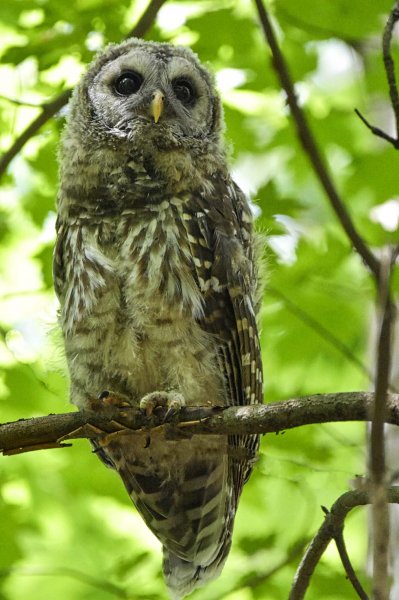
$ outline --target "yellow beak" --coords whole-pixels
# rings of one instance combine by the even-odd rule
[[[160,90],[156,90],[153,95],[153,99],[151,103],[151,113],[154,119],[155,123],[157,123],[162,113],[164,105],[164,95]]]

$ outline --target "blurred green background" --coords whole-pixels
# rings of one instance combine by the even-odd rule
[[[368,389],[370,384],[360,364],[369,365],[368,341],[374,296],[372,280],[344,236],[295,137],[285,101],[270,64],[270,54],[259,27],[253,3],[247,0],[166,1],[146,38],[191,46],[214,73],[224,104],[231,164],[235,179],[252,200],[259,230],[265,234],[266,288],[261,317],[266,401],[275,401],[304,394]],[[117,476],[98,461],[84,440],[68,448],[0,458],[0,600],[60,600],[167,599],[162,577],[160,545],[140,520]],[[392,120],[382,62],[380,38],[391,0],[318,0],[316,10],[314,0],[268,2],[280,43],[296,82],[300,103],[307,111],[316,139],[323,148],[338,187],[359,230],[374,248],[398,240],[397,156],[391,147],[371,134],[354,114],[355,106],[378,126],[391,130]],[[57,146],[65,115],[65,107],[22,148],[2,178],[0,192],[0,421],[68,411],[68,385],[51,276],[57,182]],[[275,600],[286,597],[305,542],[313,535],[324,518],[320,505],[330,506],[365,469],[365,430],[362,424],[324,424],[263,437],[260,459],[240,502],[231,554],[221,578],[191,596],[196,600]],[[142,0],[4,0],[0,5],[0,148],[3,153],[40,112],[40,106],[75,84],[93,55],[109,41],[121,41],[147,6]],[[322,558],[306,599],[353,599],[354,593],[344,574],[333,544]],[[367,585],[365,570],[367,538],[365,509],[357,509],[349,516],[345,530],[348,549],[362,581]],[[345,346],[349,359],[325,331]]]

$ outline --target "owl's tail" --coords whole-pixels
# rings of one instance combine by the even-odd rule
[[[170,596],[172,600],[181,600],[195,589],[202,586],[219,575],[225,563],[231,543],[231,539],[227,543],[227,547],[224,543],[217,557],[212,563],[206,566],[202,566],[182,559],[164,548],[163,572]]]

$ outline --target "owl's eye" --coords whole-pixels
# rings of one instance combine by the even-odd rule
[[[173,81],[172,85],[174,93],[178,100],[183,104],[187,106],[191,106],[195,103],[196,97],[196,92],[194,87],[192,83],[188,80],[184,78],[178,78]]]
[[[131,95],[135,93],[140,89],[143,79],[141,75],[133,71],[126,71],[117,78],[114,83],[114,89],[117,94],[123,96],[127,96]]]

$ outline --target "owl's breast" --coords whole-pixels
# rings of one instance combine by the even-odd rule
[[[178,389],[185,397],[188,404],[198,405],[204,404],[204,390],[210,391],[210,401],[219,403],[223,384],[217,365],[215,340],[200,327],[199,320],[203,313],[203,297],[199,287],[189,238],[179,210],[179,200],[160,202],[156,209],[138,212],[130,211],[116,222],[110,219],[96,228],[91,227],[82,233],[86,244],[82,248],[82,263],[97,272],[102,267],[103,279],[97,278],[92,287],[89,301],[85,290],[85,306],[75,323],[74,334],[66,338],[67,351],[78,369],[79,360],[75,358],[83,352],[88,329],[93,350],[91,362],[99,367],[97,389],[111,389],[138,398],[157,389]],[[83,288],[76,287],[71,293],[77,307],[81,304],[78,297]],[[91,264],[85,259],[90,256]]]
[[[184,225],[182,206],[185,201],[176,197],[161,202],[144,212],[128,215],[122,220],[118,228],[118,238],[120,242],[120,260],[121,270],[120,275],[128,303],[132,306],[146,306],[162,319],[164,314],[174,314],[178,318],[184,316],[199,318],[203,312],[203,298],[196,279],[196,273],[193,254],[190,245],[189,236]]]

